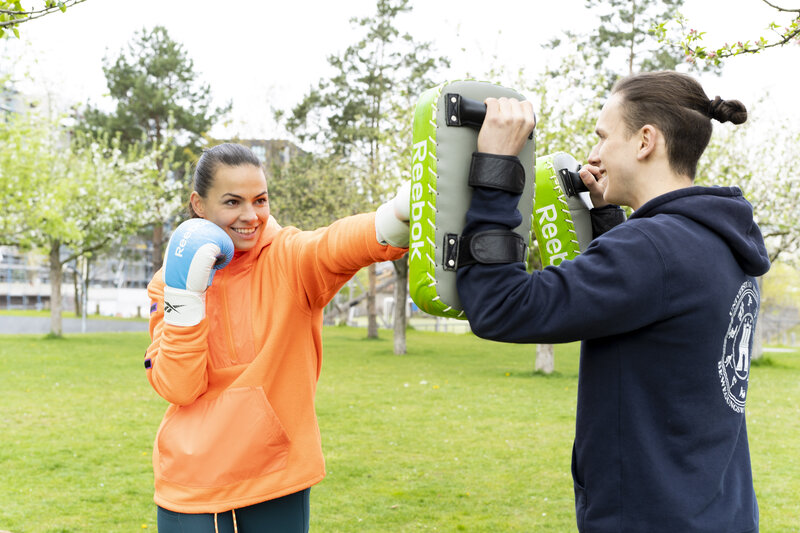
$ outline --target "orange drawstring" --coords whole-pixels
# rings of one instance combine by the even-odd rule
[[[234,533],[238,533],[238,528],[236,516],[235,512],[235,508],[231,510],[232,514],[234,530]],[[217,513],[215,513],[214,516],[215,533],[219,533],[217,519]]]

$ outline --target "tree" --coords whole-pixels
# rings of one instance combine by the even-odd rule
[[[712,185],[724,183],[732,183],[740,187],[753,206],[755,218],[763,233],[771,263],[779,260],[791,264],[798,264],[800,260],[800,227],[797,214],[797,199],[800,194],[800,175],[792,170],[800,156],[800,129],[792,117],[785,117],[776,123],[764,123],[753,110],[758,104],[750,109],[751,120],[740,126],[718,125],[699,166],[697,183]]]
[[[565,32],[567,39],[573,42],[587,61],[581,70],[586,77],[599,73],[603,74],[607,81],[609,90],[619,76],[632,74],[639,71],[672,70],[683,61],[683,52],[677,43],[661,42],[653,32],[653,28],[663,22],[677,17],[684,0],[585,0],[586,10],[599,13],[596,28],[586,34],[569,31]],[[555,39],[547,46],[553,50],[561,45],[561,39]]]
[[[156,186],[154,159],[164,155],[158,151],[166,149],[163,144],[147,153],[123,152],[118,139],[78,137],[70,141],[68,130],[50,118],[32,114],[12,116],[0,125],[0,136],[10,149],[3,151],[0,160],[0,189],[9,200],[2,222],[2,244],[45,251],[50,262],[51,308],[51,335],[61,336],[61,288],[64,265],[76,259],[98,254],[129,236],[148,220],[153,205],[167,202],[172,195],[170,190]]]
[[[27,10],[23,9],[21,0],[0,0],[0,38],[4,37],[7,31],[11,31],[18,39],[20,37],[18,28],[19,24],[40,18],[46,15],[59,11],[63,13],[67,8],[83,2],[86,0],[44,0],[42,9],[33,9]]]
[[[154,160],[156,176],[181,179],[185,165],[196,160],[199,155],[204,136],[218,119],[230,110],[230,104],[221,108],[212,109],[210,86],[196,80],[194,64],[182,45],[171,39],[165,27],[157,26],[151,30],[143,29],[135,34],[127,49],[120,52],[116,59],[105,58],[103,68],[111,98],[117,103],[114,112],[107,113],[88,104],[81,118],[81,129],[96,136],[106,134],[120,137],[122,147],[130,147],[136,150],[150,150],[162,144],[168,130],[174,130],[172,153]],[[165,211],[154,224],[152,234],[153,248],[152,265],[155,272],[161,266],[163,253],[163,224],[175,214]],[[165,166],[166,156],[171,161],[171,166]]]
[[[705,33],[689,27],[686,18],[682,16],[675,17],[673,23],[663,22],[657,26],[657,33],[661,42],[672,46],[679,45],[683,50],[687,61],[693,64],[711,65],[719,67],[724,59],[745,54],[756,54],[769,49],[793,44],[800,45],[800,8],[785,8],[767,0],[762,0],[762,2],[782,15],[788,13],[789,20],[784,24],[770,23],[766,30],[769,36],[761,36],[753,40],[739,41],[733,44],[727,43],[719,47],[711,48],[703,45]],[[679,28],[679,37],[672,37],[672,30],[675,25]]]
[[[289,225],[308,230],[328,225],[339,218],[366,210],[364,199],[352,178],[355,173],[348,162],[337,157],[322,157],[309,153],[295,156],[286,164],[275,163],[267,169],[269,178],[270,211],[282,225]]]
[[[407,170],[411,137],[408,133],[413,111],[413,103],[421,92],[434,84],[428,76],[436,67],[449,64],[446,59],[432,57],[429,42],[416,42],[411,35],[401,33],[395,26],[396,17],[412,11],[408,0],[377,0],[377,12],[371,17],[355,18],[350,21],[365,35],[341,54],[329,56],[328,61],[335,72],[330,79],[321,80],[291,112],[286,121],[286,128],[302,142],[316,142],[326,154],[347,160],[354,170],[352,178],[367,205],[373,205],[384,197],[387,191],[397,186]],[[377,338],[377,315],[375,307],[375,265],[369,266],[368,337]],[[396,312],[405,312],[404,302],[396,302]],[[395,334],[404,336],[406,332],[395,329]],[[398,278],[396,283],[407,283],[407,279]]]

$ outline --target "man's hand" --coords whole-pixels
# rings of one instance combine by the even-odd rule
[[[494,98],[487,98],[484,102],[487,106],[485,119],[478,135],[477,148],[479,152],[502,155],[518,156],[535,126],[536,122],[532,104],[528,101],[519,101],[515,99],[502,97],[498,99]]]
[[[579,172],[581,179],[586,186],[589,192],[593,207],[599,208],[610,204],[604,200],[604,192],[607,186],[607,177],[601,174],[599,167],[589,164],[582,166]]]

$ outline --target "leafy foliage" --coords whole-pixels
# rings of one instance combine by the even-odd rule
[[[352,182],[364,205],[373,205],[399,184],[401,178],[408,175],[411,138],[410,132],[413,114],[413,104],[420,93],[434,84],[429,75],[436,67],[449,65],[448,59],[432,57],[430,42],[418,42],[409,34],[403,34],[396,28],[396,18],[411,11],[409,0],[378,0],[374,16],[350,19],[364,36],[340,55],[330,55],[328,61],[334,71],[332,78],[321,80],[290,113],[286,121],[286,128],[302,142],[314,142],[333,160],[347,163]],[[368,337],[377,337],[374,289],[371,289],[367,303],[369,318]],[[344,205],[353,202],[349,180],[335,180],[334,185],[339,184],[338,194],[328,187],[331,194],[337,194]],[[314,195],[314,189],[293,188],[296,195]],[[370,268],[370,287],[375,286],[374,266]],[[405,329],[397,327],[394,335],[405,335]],[[304,204],[314,204],[318,200],[310,197]],[[399,277],[397,283],[407,283],[407,278]]]
[[[134,146],[144,141],[147,148],[161,143],[168,128],[176,131],[174,160],[176,164],[194,161],[199,154],[202,138],[216,121],[230,110],[230,104],[221,108],[212,109],[210,85],[197,81],[193,62],[182,45],[171,38],[165,27],[157,26],[151,30],[143,29],[135,34],[127,49],[120,52],[116,59],[105,56],[103,69],[111,98],[116,102],[116,110],[108,114],[88,104],[84,112],[81,128],[94,134],[119,135],[123,146]]]
[[[667,20],[671,20],[679,15],[678,11],[684,0],[585,0],[585,8],[598,14],[597,29],[585,35],[570,31],[565,32],[566,40],[576,46],[584,60],[583,69],[587,77],[598,73],[603,76],[609,89],[618,78],[639,72],[661,70],[672,70],[683,61],[682,48],[676,43],[659,41],[654,29]],[[558,48],[564,40],[558,38],[551,41],[547,47],[553,49]]]
[[[111,97],[116,101],[116,109],[109,114],[88,104],[84,111],[78,128],[95,137],[106,135],[119,137],[121,146],[126,150],[139,151],[157,150],[162,155],[151,162],[160,180],[169,176],[179,180],[184,177],[187,166],[197,160],[206,134],[214,123],[231,109],[229,105],[212,110],[210,86],[197,81],[193,62],[181,44],[171,39],[165,27],[157,26],[151,30],[143,29],[135,34],[127,49],[120,52],[116,59],[104,58],[104,71]],[[162,262],[163,226],[176,212],[161,211],[161,218],[153,220],[152,236],[153,250],[151,260],[153,270],[160,268]],[[163,144],[168,136],[170,144]]]
[[[353,177],[359,180],[362,194],[371,202],[378,201],[388,187],[396,186],[406,166],[411,138],[409,134],[414,102],[420,93],[434,84],[429,76],[434,69],[448,64],[447,59],[431,57],[431,42],[416,42],[410,34],[402,34],[395,26],[395,18],[411,11],[408,0],[378,0],[375,16],[351,19],[355,27],[364,32],[364,36],[340,55],[330,55],[328,61],[335,71],[330,79],[323,79],[293,108],[286,121],[286,128],[302,142],[313,142],[327,153],[350,163],[359,173]]]
[[[658,24],[655,30],[661,42],[668,46],[678,45],[682,48],[686,61],[693,64],[718,67],[722,65],[724,59],[744,54],[756,54],[771,48],[775,48],[793,44],[800,45],[800,8],[783,8],[767,0],[762,0],[763,3],[772,8],[782,15],[788,15],[788,21],[782,24],[773,21],[765,29],[768,35],[748,40],[740,40],[735,43],[725,43],[721,46],[711,47],[704,45],[705,32],[689,27],[687,19],[681,15],[677,15],[674,19]],[[678,36],[673,35],[677,32]]]
[[[771,261],[780,259],[785,262],[797,264],[800,254],[800,227],[797,215],[797,199],[800,195],[800,174],[793,170],[800,155],[800,130],[791,118],[786,117],[778,123],[767,123],[755,118],[740,126],[718,125],[708,147],[699,164],[697,183],[701,185],[738,185],[754,208],[754,215],[764,235]],[[750,109],[750,115],[758,118],[758,113],[752,113],[755,106]]]
[[[50,257],[51,280],[59,280],[63,266],[74,259],[100,253],[122,243],[141,226],[157,218],[161,211],[174,209],[177,196],[175,183],[160,175],[154,160],[163,159],[172,135],[166,136],[162,143],[147,151],[136,150],[122,151],[119,138],[110,139],[106,136],[94,138],[79,134],[70,139],[70,131],[51,118],[33,113],[8,116],[6,121],[0,123],[0,141],[9,148],[0,154],[0,190],[8,200],[0,225],[0,243],[30,249],[46,251]],[[60,316],[60,283],[53,282],[50,289],[59,291],[51,300],[54,316]]]
[[[302,154],[292,158],[286,166],[275,164],[269,170],[269,187],[271,212],[282,225],[290,225],[306,230],[311,230],[328,225],[339,218],[367,210],[363,197],[353,176],[356,172],[348,162],[336,157],[322,157],[311,154]]]
[[[14,36],[18,38],[20,37],[18,26],[22,23],[37,19],[54,12],[65,12],[68,7],[84,2],[86,0],[44,0],[42,9],[33,9],[27,10],[23,8],[21,0],[0,0],[0,38],[7,36],[7,31],[11,31]]]

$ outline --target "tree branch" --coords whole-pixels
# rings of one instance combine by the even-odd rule
[[[65,259],[61,261],[62,266],[63,265],[84,255],[89,252],[92,252],[105,247],[113,238],[109,236],[100,242],[92,246],[84,248],[76,252],[69,256]]]
[[[767,0],[762,0],[762,2],[766,4],[770,7],[779,11],[786,12],[795,12],[800,13],[800,9],[789,9],[780,7]]]
[[[62,7],[54,4],[41,10],[21,11],[16,11],[4,9],[0,9],[0,14],[10,15],[16,18],[0,22],[0,28],[15,26],[19,24],[40,18],[57,10],[62,12]],[[63,8],[64,10],[75,5],[87,1],[85,0],[66,0],[63,4]]]

